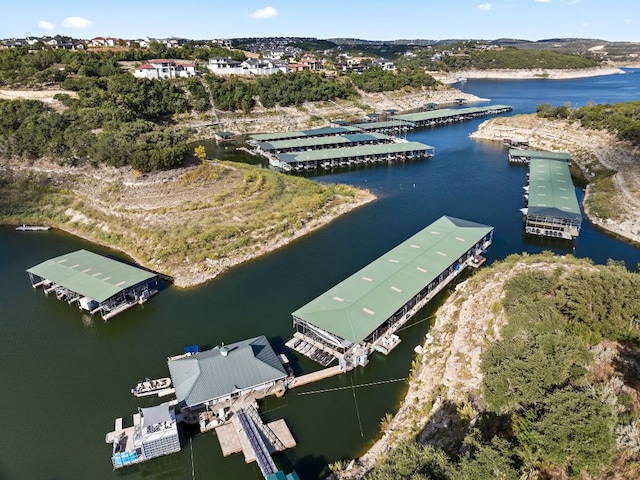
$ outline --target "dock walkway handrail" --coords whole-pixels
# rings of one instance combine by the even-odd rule
[[[276,467],[264,442],[252,418],[246,413],[244,409],[240,409],[236,413],[250,445],[254,452],[257,463],[265,479],[277,472]]]
[[[250,405],[244,409],[246,414],[250,417],[254,424],[271,444],[271,445],[275,451],[282,451],[286,448],[282,442],[268,426],[264,424],[260,418],[257,409],[252,405]]]

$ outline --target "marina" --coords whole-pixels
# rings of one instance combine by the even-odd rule
[[[13,226],[0,228],[1,258],[4,272],[0,300],[4,308],[1,326],[7,367],[2,372],[3,384],[20,387],[22,406],[30,415],[16,415],[9,397],[5,396],[3,424],[12,433],[3,437],[0,453],[3,477],[27,479],[89,477],[99,480],[160,478],[178,480],[208,478],[261,478],[256,463],[246,464],[241,454],[224,459],[216,434],[187,434],[180,452],[141,463],[129,469],[112,472],[110,445],[104,444],[104,432],[113,430],[115,416],[125,416],[125,425],[138,406],[151,400],[135,398],[129,391],[145,374],[155,379],[166,375],[166,356],[196,342],[242,339],[264,334],[279,352],[291,335],[291,313],[442,215],[443,203],[451,215],[494,226],[495,236],[487,257],[488,265],[513,253],[550,251],[592,258],[596,264],[605,264],[610,257],[633,268],[639,263],[637,247],[613,237],[584,221],[574,251],[564,243],[523,234],[523,223],[516,207],[521,206],[526,170],[509,166],[504,146],[467,138],[481,120],[454,124],[439,130],[410,131],[409,139],[437,146],[437,156],[430,160],[333,173],[320,178],[322,182],[345,183],[374,190],[380,199],[277,251],[233,270],[206,284],[186,290],[168,286],[142,308],[131,308],[115,321],[104,322],[54,299],[30,288],[25,268],[77,249],[88,249],[112,258],[123,258],[122,253],[92,244],[54,228],[46,234],[17,234]],[[407,376],[416,346],[423,343],[429,320],[444,297],[437,296],[397,334],[403,339],[389,356],[373,355],[368,366],[290,390],[282,400],[271,396],[259,406],[265,424],[284,417],[298,445],[273,459],[285,472],[294,468],[304,480],[321,480],[328,475],[327,463],[358,456],[380,437],[379,419],[396,408],[407,384],[402,382],[356,389],[362,431],[356,417],[351,381],[358,385]],[[514,113],[534,112],[536,103],[571,100],[574,105],[589,102],[614,102],[637,97],[639,73],[552,83],[548,80],[493,81],[469,79],[464,88],[478,95],[514,106]],[[326,369],[294,351],[289,357],[299,378]],[[325,394],[299,395],[307,390],[350,387]],[[47,402],[62,408],[42,408],[42,389],[47,391]],[[330,421],[315,412],[331,411]],[[81,420],[70,422],[69,412]],[[244,161],[240,154],[231,159]]]

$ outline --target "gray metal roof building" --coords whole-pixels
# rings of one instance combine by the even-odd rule
[[[451,217],[443,216],[427,227],[293,313],[294,324],[302,323],[325,332],[344,341],[338,348],[348,348],[350,344],[358,344],[367,339],[370,335],[433,284],[440,282],[462,263],[491,240],[493,227]]]
[[[196,407],[213,401],[264,387],[287,377],[287,373],[268,341],[263,335],[254,338],[196,353],[168,359],[168,366],[179,404],[189,407]]]

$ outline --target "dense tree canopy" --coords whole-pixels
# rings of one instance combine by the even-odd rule
[[[536,111],[539,116],[546,118],[555,118],[579,121],[583,127],[601,130],[607,130],[615,134],[621,139],[629,141],[636,145],[640,145],[640,102],[636,101],[616,104],[596,104],[574,109],[566,105],[554,107],[548,104],[541,104],[537,106]]]

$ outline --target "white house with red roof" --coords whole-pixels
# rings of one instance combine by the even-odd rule
[[[191,77],[197,75],[195,64],[186,62],[184,63],[179,63],[175,60],[167,59],[154,59],[135,68],[134,72],[134,76],[138,78],[160,79],[181,78]]]

